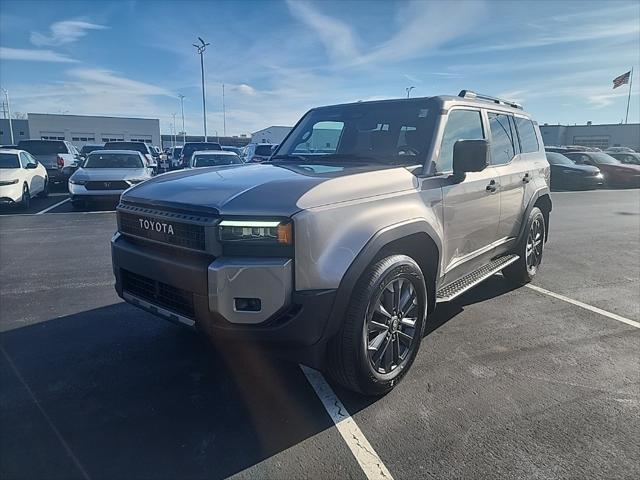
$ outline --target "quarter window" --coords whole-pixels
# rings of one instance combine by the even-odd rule
[[[454,110],[449,114],[440,149],[439,158],[436,167],[439,173],[450,171],[453,169],[453,152],[454,144],[459,140],[473,140],[485,138],[482,126],[481,116],[479,111],[467,110]]]
[[[522,153],[537,152],[539,149],[539,145],[534,126],[532,121],[528,119],[520,117],[515,117],[515,121],[518,131]]]
[[[509,115],[493,113],[488,113],[489,125],[491,132],[491,156],[493,165],[501,165],[509,163],[515,155],[514,142],[514,133],[511,128],[509,120]]]

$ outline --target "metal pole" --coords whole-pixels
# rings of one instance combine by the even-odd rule
[[[222,87],[222,97],[223,117],[223,136],[227,137],[226,136],[226,117],[225,98],[225,86],[223,82]]]
[[[630,98],[632,85],[633,71],[633,67],[632,67],[630,75],[629,88],[628,96],[628,100],[627,104],[626,113],[625,124],[629,123],[628,122],[629,106],[630,102]]]
[[[173,123],[172,122],[173,130],[173,147],[177,146],[176,145],[176,122],[175,124],[176,113],[172,113]]]
[[[10,135],[10,139],[12,146],[14,143],[14,137],[12,125],[12,121],[11,114],[9,98],[8,92],[6,89],[2,89],[5,95],[5,98],[7,107],[9,124]]]
[[[410,94],[411,90],[412,90],[416,87],[412,86],[410,87],[406,87],[407,98],[410,98]]]
[[[204,141],[207,142],[207,135],[206,112],[206,107],[205,84],[204,70],[203,59],[203,51],[200,52],[201,66],[201,74],[202,88],[203,110],[204,137]]]
[[[183,146],[186,142],[185,119],[184,114],[184,100],[185,96],[181,94],[179,96],[181,103],[181,108],[182,124],[183,142]]]

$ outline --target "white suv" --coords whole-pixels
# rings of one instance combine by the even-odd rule
[[[14,149],[0,149],[0,204],[17,204],[26,209],[29,207],[32,196],[38,195],[43,197],[48,195],[48,190],[49,186],[47,172],[44,166],[31,156],[28,152]]]

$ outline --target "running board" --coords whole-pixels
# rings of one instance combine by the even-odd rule
[[[513,254],[500,257],[483,266],[471,273],[439,289],[436,294],[436,303],[447,302],[453,299],[472,288],[491,276],[497,273],[507,266],[513,263],[519,259],[518,255]]]

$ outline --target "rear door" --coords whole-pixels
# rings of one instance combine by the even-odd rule
[[[492,244],[496,241],[500,209],[499,177],[495,167],[489,166],[484,171],[467,173],[462,181],[449,176],[442,188],[443,194],[443,216],[444,230],[443,261],[442,267],[445,275],[444,282],[448,283],[474,270],[488,261],[488,256],[493,248]],[[452,108],[447,115],[436,165],[436,171],[445,175],[452,173],[453,157],[453,146],[457,140],[487,139],[486,129],[483,125],[482,115],[480,109],[465,108]]]

